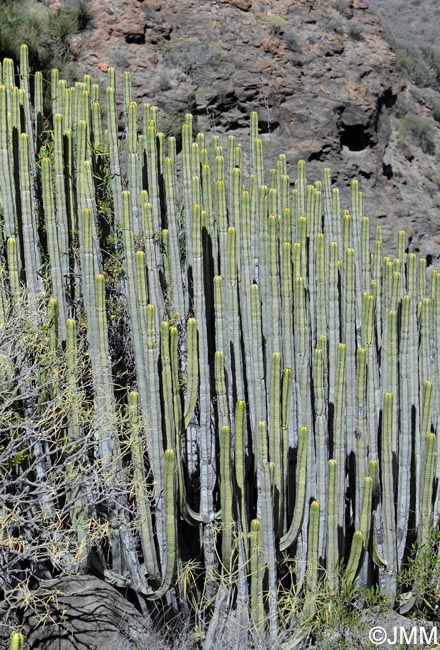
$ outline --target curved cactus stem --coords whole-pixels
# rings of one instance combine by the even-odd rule
[[[319,536],[320,503],[315,500],[310,503],[310,510],[307,543],[307,554],[306,587],[303,614],[306,619],[312,618],[316,609],[316,594],[318,583],[318,568],[319,550],[318,552]]]
[[[195,318],[189,318],[187,322],[187,347],[188,351],[187,372],[187,381],[185,397],[184,418],[184,428],[187,428],[193,416],[197,398],[199,375],[197,336],[197,324]]]
[[[177,553],[176,517],[175,513],[174,482],[175,455],[173,450],[167,448],[164,453],[164,492],[165,514],[166,546],[166,552],[165,569],[160,587],[155,592],[149,593],[144,593],[148,600],[157,600],[161,598],[165,595],[172,585],[175,572]]]
[[[306,493],[306,484],[307,478],[306,473],[308,449],[308,438],[309,436],[307,427],[300,427],[298,439],[298,447],[296,481],[296,500],[294,514],[289,529],[285,535],[281,538],[279,547],[281,551],[286,550],[292,545],[300,531],[303,519]]]
[[[156,553],[153,527],[149,496],[146,489],[146,478],[144,466],[144,451],[141,438],[141,429],[138,412],[139,404],[139,394],[133,390],[129,395],[128,407],[129,411],[130,437],[130,449],[132,458],[133,466],[134,489],[136,500],[139,533],[145,565],[148,577],[154,584],[159,579],[159,570]]]
[[[351,584],[354,580],[359,567],[362,554],[363,544],[364,539],[362,531],[356,531],[353,536],[349,559],[347,565],[344,576],[347,584]]]

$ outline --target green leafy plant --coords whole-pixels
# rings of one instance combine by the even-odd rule
[[[400,125],[400,129],[403,135],[415,144],[421,148],[423,152],[432,155],[435,153],[434,127],[432,121],[414,114],[408,114],[399,120]]]
[[[440,530],[430,528],[425,543],[414,543],[405,568],[401,573],[399,579],[403,592],[402,602],[404,607],[410,603],[413,608],[414,614],[435,622],[440,622],[440,611],[439,607],[440,597],[440,558],[439,554],[440,542]]]

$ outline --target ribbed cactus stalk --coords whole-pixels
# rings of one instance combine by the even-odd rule
[[[251,610],[252,622],[256,629],[257,635],[261,635],[263,631],[265,616],[263,594],[263,587],[264,571],[262,559],[262,551],[261,522],[257,519],[251,520],[250,543],[250,554]]]
[[[394,501],[394,486],[393,465],[392,459],[393,455],[392,449],[393,439],[393,394],[387,391],[384,396],[382,436],[381,479],[381,483],[383,498],[383,531],[384,539],[383,546],[385,558],[387,562],[387,568],[384,580],[384,591],[386,595],[390,596],[395,592],[396,584],[397,555],[396,540],[396,527]]]
[[[11,632],[10,639],[9,650],[23,650],[24,646],[24,638],[23,634],[16,632]]]
[[[130,443],[130,447],[133,465],[134,488],[136,497],[139,533],[145,562],[145,566],[149,580],[154,584],[158,578],[159,572],[156,553],[154,535],[152,516],[150,505],[150,498],[146,489],[146,478],[144,464],[144,447],[141,436],[141,429],[138,412],[139,406],[139,394],[133,390],[129,396]]]
[[[337,567],[339,554],[337,508],[337,500],[338,488],[337,481],[338,477],[337,468],[337,461],[331,458],[328,462],[328,481],[327,504],[327,544],[326,548],[327,562],[327,578],[330,590],[335,590],[338,585]]]
[[[318,583],[318,572],[319,552],[318,548],[319,542],[319,530],[320,508],[320,503],[316,501],[312,501],[310,505],[310,511],[307,542],[307,570],[306,589],[304,609],[304,616],[308,618],[312,617],[315,611],[316,605],[316,594]]]

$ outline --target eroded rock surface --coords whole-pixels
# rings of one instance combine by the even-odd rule
[[[50,607],[50,615],[46,615],[46,610],[43,606],[44,599],[41,600],[42,606],[25,617],[25,636],[27,645],[34,650],[144,650],[151,648],[158,650],[167,648],[157,633],[153,631],[148,619],[140,614],[134,606],[115,589],[101,580],[92,576],[74,576],[61,578],[51,583],[50,588],[54,595]]]
[[[286,152],[290,173],[294,177],[297,159],[307,159],[310,179],[319,178],[325,165],[332,168],[347,207],[349,198],[348,186],[352,178],[360,178],[365,196],[365,213],[383,227],[387,250],[393,252],[397,229],[405,229],[409,237],[409,250],[440,259],[438,176],[432,170],[436,159],[402,138],[391,118],[397,98],[406,88],[395,71],[395,56],[384,38],[379,20],[366,3],[359,0],[329,2],[322,0],[147,0],[141,2],[134,0],[91,0],[91,7],[95,17],[91,28],[76,38],[81,67],[105,83],[105,73],[109,65],[132,73],[134,100],[159,106],[163,116],[161,127],[167,134],[177,134],[184,113],[190,111],[195,115],[200,130],[222,133],[228,131],[240,136],[242,144],[247,144],[249,112],[258,110],[268,168],[279,153]],[[434,139],[440,148],[439,128]]]

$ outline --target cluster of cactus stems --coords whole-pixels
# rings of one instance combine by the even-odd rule
[[[371,250],[369,222],[357,181],[351,181],[351,210],[341,210],[339,191],[331,185],[331,171],[324,168],[322,180],[308,183],[304,161],[299,161],[295,179],[287,175],[285,155],[265,177],[257,114],[250,114],[250,155],[245,154],[232,136],[193,134],[193,116],[187,114],[181,132],[181,151],[159,131],[156,107],[132,102],[129,73],[124,74],[125,137],[118,136],[114,70],[110,68],[104,93],[89,77],[69,88],[54,69],[50,83],[52,122],[43,115],[43,78],[36,72],[31,99],[27,47],[22,45],[18,75],[11,60],[4,59],[1,70],[0,119],[1,259],[5,280],[1,285],[1,318],[6,324],[24,285],[29,298],[47,292],[52,355],[43,372],[52,373],[61,350],[67,354],[67,371],[60,379],[71,387],[67,421],[60,424],[73,445],[85,435],[81,412],[78,341],[85,331],[93,378],[94,462],[102,475],[110,529],[107,551],[89,545],[88,522],[95,509],[79,466],[69,468],[78,477],[66,492],[70,525],[78,538],[77,571],[92,567],[118,587],[129,587],[146,600],[183,598],[176,575],[188,558],[199,558],[203,572],[203,590],[213,601],[212,620],[218,625],[226,607],[216,575],[235,575],[226,606],[248,614],[258,630],[276,636],[279,628],[278,595],[285,558],[295,558],[295,588],[304,592],[304,617],[314,616],[317,584],[324,577],[335,591],[342,579],[367,585],[379,582],[383,594],[394,600],[411,541],[425,544],[432,526],[438,526],[440,507],[438,442],[440,358],[440,272],[432,270],[428,283],[426,260],[406,251],[405,232],[398,232],[397,257],[384,256],[380,225]],[[135,384],[126,386],[110,354],[106,285],[117,281],[127,315]],[[111,211],[103,212],[95,178],[104,164],[109,170]],[[105,258],[118,254],[124,270],[116,280],[105,276]],[[40,479],[45,473],[44,449],[35,445],[30,453],[39,455]],[[130,483],[125,492],[115,487],[129,469]],[[34,327],[47,323],[47,316],[35,311]],[[122,398],[128,415],[121,425],[118,415]],[[42,144],[49,122],[52,148]],[[56,517],[56,504],[47,503],[47,517]]]

